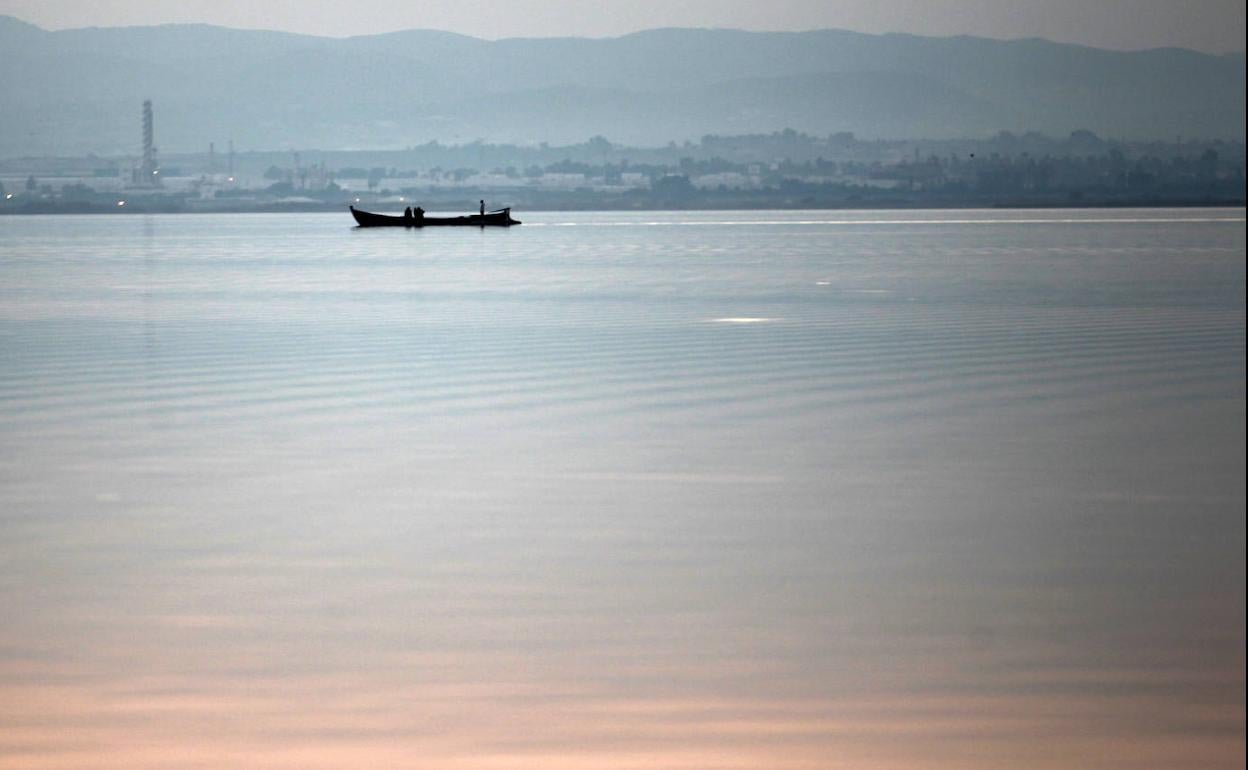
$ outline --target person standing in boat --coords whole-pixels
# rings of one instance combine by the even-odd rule
[[[417,206],[414,210],[414,221],[416,226],[423,226],[423,221],[425,212],[423,207]]]
[[[485,212],[485,208],[484,199],[480,200],[479,211],[480,215],[484,216]]]

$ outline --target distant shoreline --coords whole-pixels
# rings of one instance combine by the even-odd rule
[[[716,206],[676,205],[631,207],[611,206],[543,206],[516,208],[516,210],[552,212],[773,211],[964,210],[980,209],[1019,210],[1155,209],[1176,208],[1245,208],[1247,202],[1241,198],[1224,200],[1177,200],[1137,199],[1093,200],[1062,203],[1022,201],[970,201],[963,203],[924,201],[907,202],[885,201],[865,201],[860,204],[842,205],[744,205]],[[55,204],[12,206],[0,206],[0,216],[130,215],[139,214],[198,214],[347,213],[347,204],[273,204],[249,206],[216,207],[208,209],[163,205],[145,206],[138,202],[121,207],[97,205]],[[403,211],[390,204],[379,203],[354,204],[375,212]],[[474,208],[470,205],[458,207],[446,204],[437,207],[435,211],[466,211]]]

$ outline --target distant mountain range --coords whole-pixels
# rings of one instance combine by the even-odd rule
[[[419,30],[341,39],[195,25],[46,31],[11,17],[0,17],[0,156],[138,152],[141,100],[155,102],[157,143],[163,151],[202,151],[213,141],[221,152],[230,138],[241,149],[383,149],[438,141],[576,142],[595,135],[634,145],[655,145],[713,134],[767,132],[789,127],[817,135],[848,131],[864,138],[955,138],[1034,130],[1060,136],[1081,128],[1123,139],[1217,138],[1243,140],[1245,131],[1245,55],[1216,56],[1180,49],[1116,52],[1031,39],[1014,41],[864,34],[835,30],[789,33],[664,28],[610,39],[513,39],[486,41],[450,33]]]

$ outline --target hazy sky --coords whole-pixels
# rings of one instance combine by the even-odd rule
[[[191,0],[0,0],[0,14],[9,14],[50,29],[90,26],[142,25],[178,22],[201,22],[235,27],[276,29],[321,35],[346,36],[415,28],[445,29],[484,38],[527,36],[610,36],[662,26],[730,27],[752,29],[798,30],[835,27],[875,33],[898,32],[933,35],[967,34],[998,38],[1043,37],[1060,41],[1123,49],[1178,46],[1219,53],[1244,50],[1245,0],[769,0],[512,0],[506,3],[477,0]]]

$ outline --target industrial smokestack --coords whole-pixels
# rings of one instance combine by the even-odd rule
[[[143,103],[143,165],[146,167],[155,167],[154,127],[152,102],[146,99]]]
[[[143,150],[142,159],[139,166],[135,169],[133,182],[136,187],[160,187],[159,169],[156,158],[156,148],[154,144],[154,128],[153,109],[151,100],[145,100],[143,104],[142,127]]]

